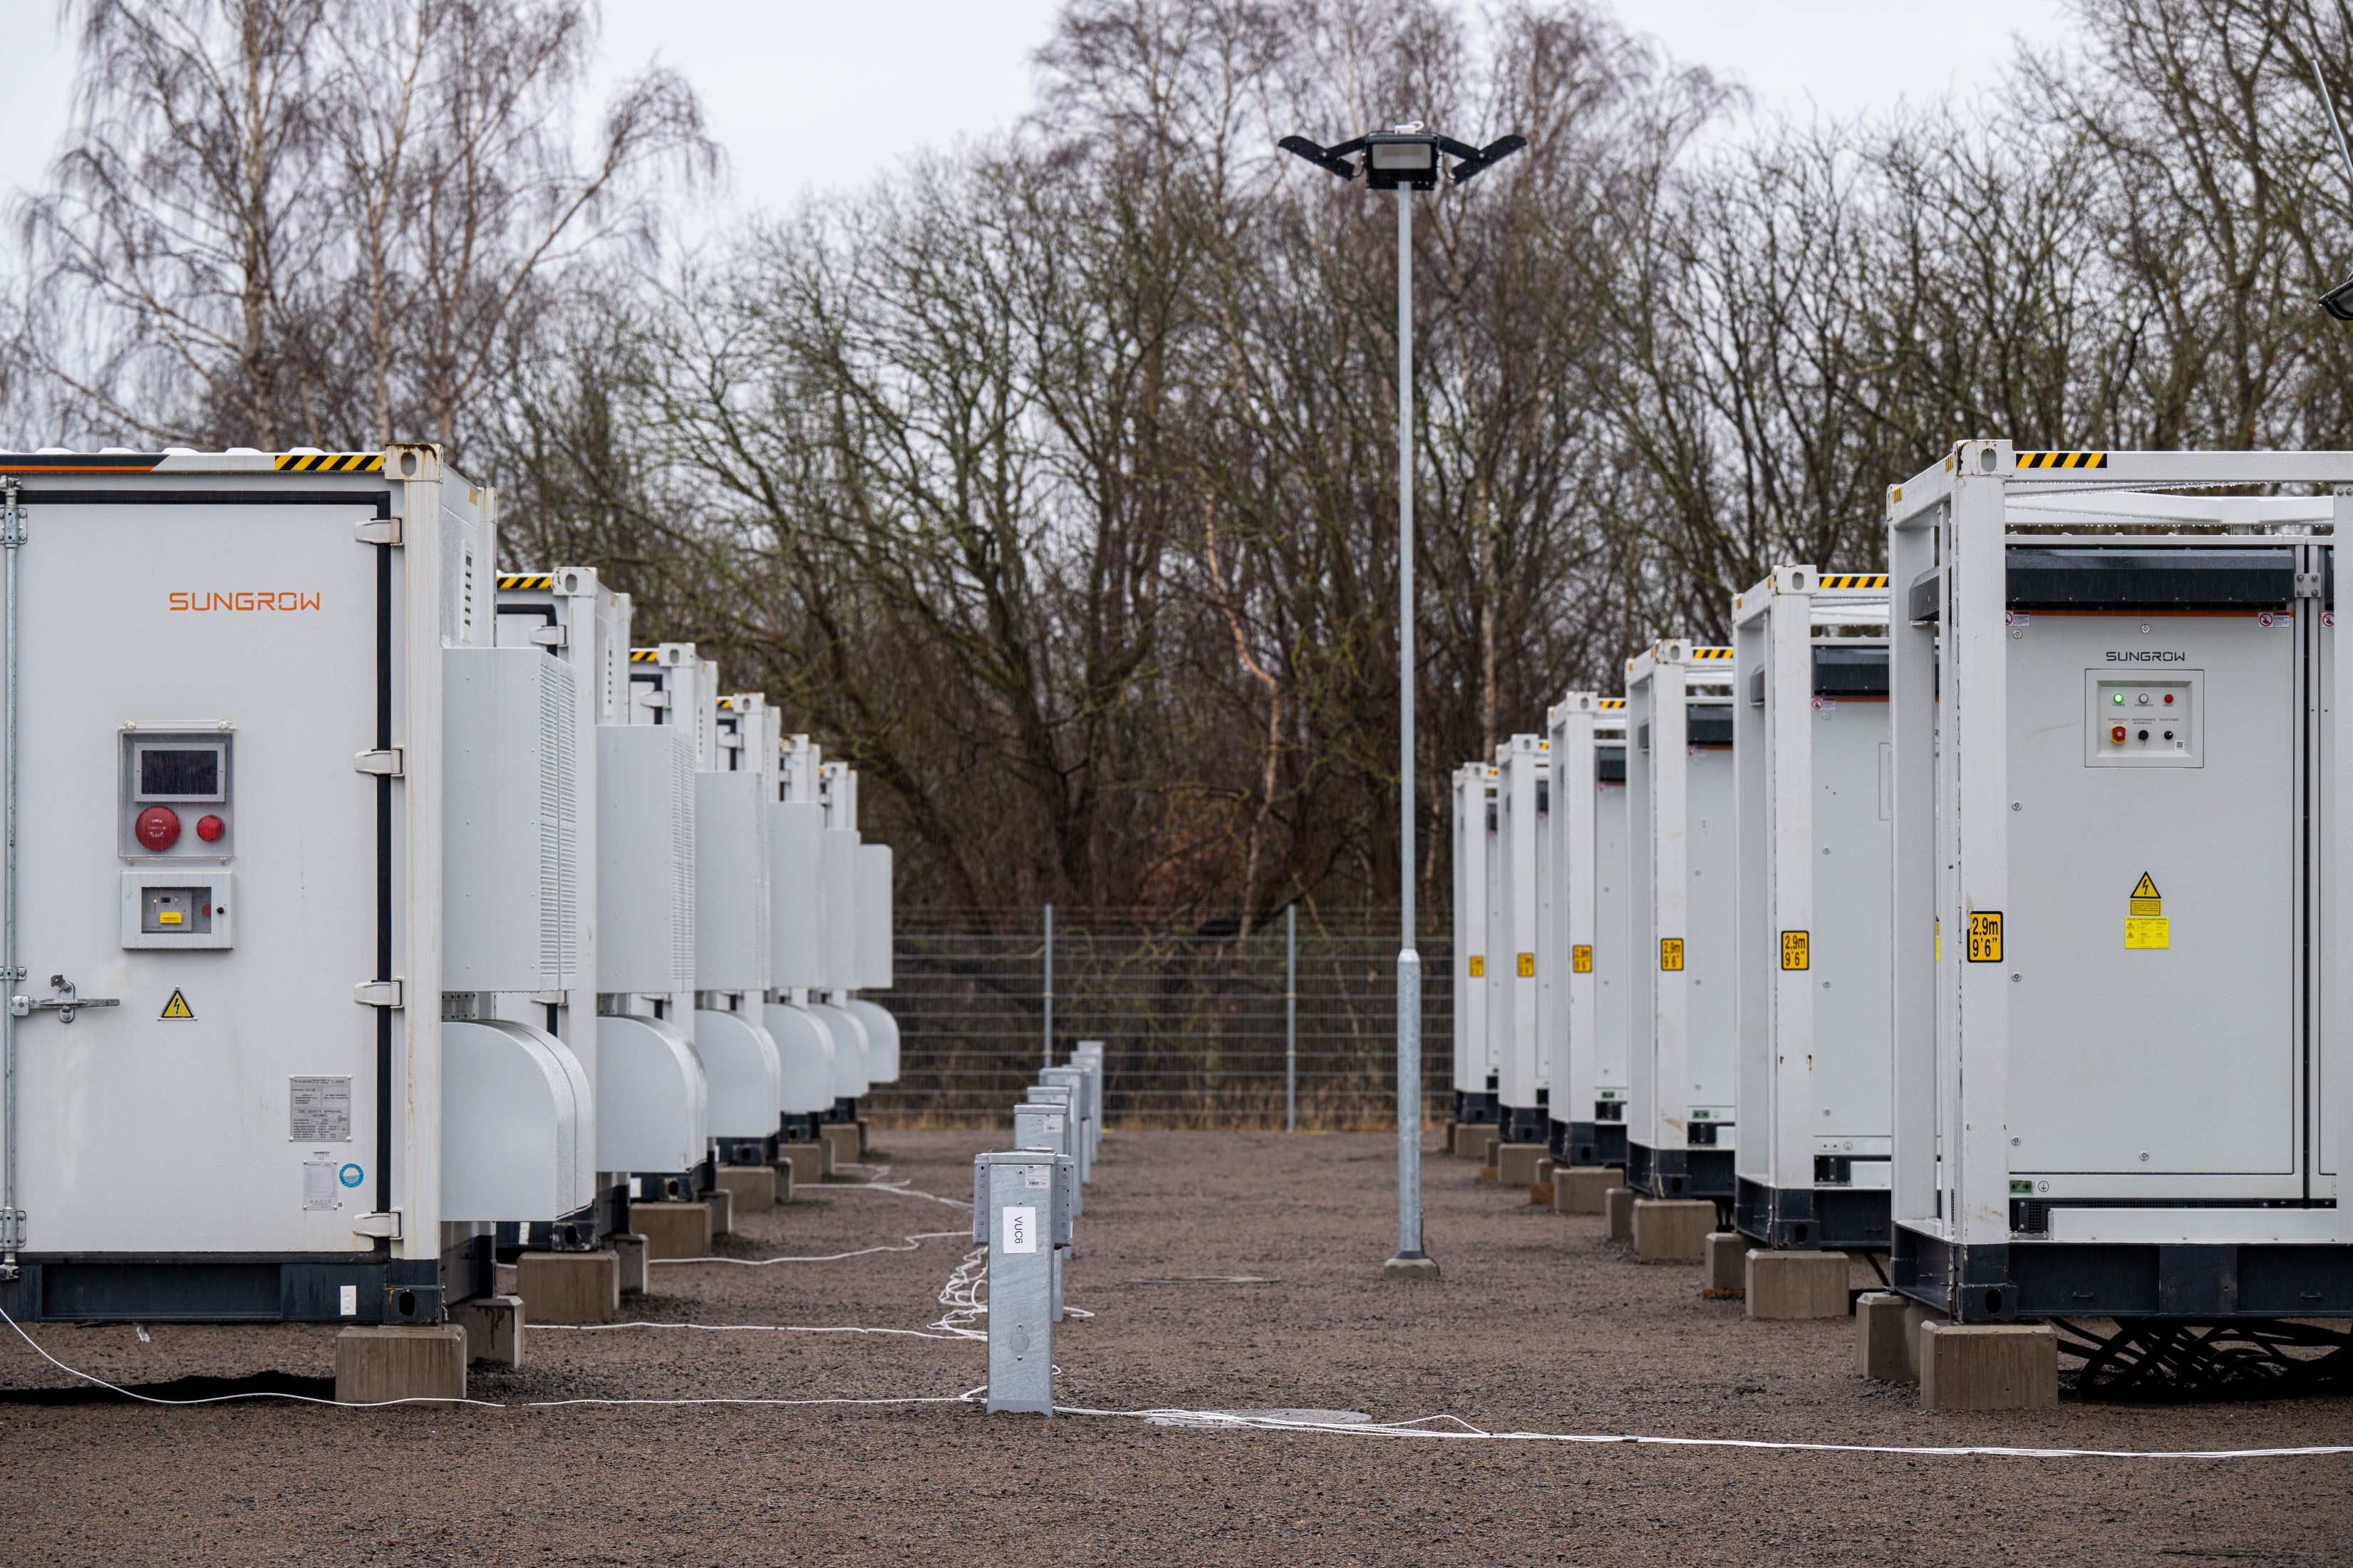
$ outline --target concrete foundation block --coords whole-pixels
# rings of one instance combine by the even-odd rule
[[[1921,1407],[1929,1411],[1976,1411],[2045,1408],[2057,1404],[2057,1338],[2048,1325],[1961,1324],[1932,1320],[1921,1325],[1918,1352]]]
[[[1525,1191],[1535,1179],[1536,1167],[1546,1155],[1546,1145],[1539,1143],[1498,1144],[1491,1163],[1495,1166],[1497,1182],[1504,1186]]]
[[[827,1123],[819,1128],[821,1141],[827,1145],[826,1174],[829,1178],[842,1167],[859,1163],[860,1154],[859,1131],[853,1123]]]
[[[1533,1181],[1535,1184],[1549,1186],[1556,1168],[1555,1162],[1547,1156],[1538,1160]]]
[[[1494,1137],[1495,1131],[1492,1124],[1473,1123],[1455,1123],[1452,1128],[1450,1150],[1456,1157],[1478,1160],[1482,1155],[1484,1141]]]
[[[606,1243],[617,1258],[618,1291],[623,1296],[644,1294],[648,1287],[647,1272],[648,1243],[643,1234],[619,1233],[607,1237]]]
[[[1741,1298],[1746,1290],[1746,1262],[1748,1252],[1748,1238],[1736,1233],[1713,1231],[1705,1237],[1706,1281],[1702,1293],[1704,1298],[1714,1300],[1730,1300]]]
[[[780,1205],[793,1202],[794,1166],[790,1163],[781,1158],[770,1168],[775,1186],[775,1202]]]
[[[1633,1201],[1630,1229],[1636,1259],[1645,1262],[1698,1263],[1704,1260],[1707,1236],[1715,1229],[1716,1208],[1712,1201],[1637,1198]]]
[[[548,1324],[595,1324],[611,1321],[619,1310],[621,1262],[616,1252],[522,1253],[518,1261],[518,1294],[530,1320]]]
[[[437,1326],[357,1326],[343,1329],[336,1340],[336,1400],[348,1404],[376,1404],[398,1400],[463,1400],[467,1392],[468,1337],[466,1330],[453,1323]]]
[[[861,1118],[850,1124],[856,1128],[858,1157],[862,1161],[872,1147],[871,1124],[867,1119]]]
[[[820,1142],[781,1144],[778,1152],[778,1163],[790,1169],[792,1184],[796,1186],[815,1185],[823,1180],[829,1169],[829,1145]]]
[[[1613,1186],[1606,1190],[1604,1203],[1606,1239],[1614,1242],[1630,1242],[1632,1238],[1632,1206],[1636,1196],[1630,1188]]]
[[[707,1193],[703,1201],[707,1204],[711,1215],[711,1231],[714,1239],[733,1234],[733,1194],[722,1185]]]
[[[1855,1301],[1859,1371],[1867,1378],[1886,1382],[1905,1383],[1917,1381],[1918,1310],[1908,1299],[1894,1292],[1875,1291],[1864,1293]]]
[[[1450,1118],[1441,1126],[1441,1150],[1451,1156],[1455,1153],[1458,1129],[1461,1124]]]
[[[516,1267],[512,1264],[493,1263],[494,1294],[512,1295],[516,1293]]]
[[[631,1223],[637,1233],[645,1237],[649,1261],[709,1256],[712,1234],[711,1208],[707,1203],[633,1203],[630,1206]]]
[[[777,1172],[774,1166],[763,1164],[754,1166],[721,1166],[717,1172],[717,1186],[731,1194],[736,1206],[748,1214],[774,1206],[777,1202]]]
[[[1849,1313],[1849,1257],[1845,1252],[1771,1250],[1746,1251],[1746,1317],[1757,1321],[1791,1321],[1839,1319]]]
[[[473,1298],[458,1303],[450,1309],[450,1321],[466,1332],[469,1363],[516,1367],[522,1365],[524,1302],[513,1294]]]
[[[1605,1214],[1609,1190],[1622,1185],[1622,1171],[1613,1167],[1556,1167],[1552,1178],[1555,1209],[1563,1214],[1599,1215]]]

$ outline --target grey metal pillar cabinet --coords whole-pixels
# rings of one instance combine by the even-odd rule
[[[1061,1228],[1055,1154],[1046,1151],[1018,1150],[984,1152],[976,1156],[976,1243],[987,1248],[989,1297],[987,1411],[1052,1414],[1052,1370],[1053,1268],[1055,1242]]]
[[[1429,132],[1416,121],[1326,147],[1298,136],[1284,137],[1278,145],[1349,182],[1363,174],[1370,189],[1396,192],[1398,236],[1398,425],[1399,522],[1399,690],[1400,950],[1398,958],[1398,1243],[1384,1272],[1404,1276],[1434,1275],[1437,1266],[1423,1252],[1419,1195],[1420,1104],[1420,973],[1415,938],[1414,562],[1412,421],[1411,192],[1436,190],[1442,177],[1459,186],[1525,145],[1524,138],[1508,134],[1479,149]]]

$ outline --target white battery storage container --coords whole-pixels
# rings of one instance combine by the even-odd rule
[[[1823,573],[1810,565],[1784,565],[1733,601],[1739,924],[1737,932],[1738,1069],[1737,1228],[1767,1247],[1883,1251],[1889,1247],[1892,766],[1887,722],[1886,576]]]
[[[818,797],[825,813],[825,828],[820,837],[818,868],[827,917],[819,934],[825,987],[812,999],[811,1007],[827,1025],[836,1047],[837,1100],[833,1116],[836,1121],[856,1120],[856,1102],[867,1094],[871,1079],[867,1066],[871,1047],[865,1024],[846,1005],[856,979],[857,943],[856,862],[859,837],[856,826],[855,772],[843,763],[825,763],[818,765]]]
[[[780,740],[776,801],[770,805],[771,988],[762,1015],[780,1051],[784,1100],[783,1136],[789,1141],[815,1141],[819,1124],[831,1118],[839,1097],[848,1092],[830,1026],[811,1004],[811,993],[824,987],[823,938],[827,917],[821,867],[825,809],[818,796],[819,749],[804,734]]]
[[[710,1087],[692,1037],[695,953],[696,791],[700,665],[688,647],[631,648],[617,721],[599,725],[598,1043],[600,1074],[612,1070],[649,1096],[649,1114],[619,1126],[599,1115],[602,1155],[631,1178],[631,1196],[649,1201],[689,1199],[715,1179],[709,1152]]]
[[[1550,784],[1547,773],[1548,751],[1543,737],[1520,733],[1496,747],[1492,916],[1485,945],[1490,958],[1488,1022],[1494,1039],[1501,1137],[1506,1143],[1535,1143],[1546,1140],[1548,1118],[1546,1091],[1540,1080],[1539,1037],[1543,1028],[1538,987],[1539,871],[1546,845]]]
[[[1487,823],[1493,797],[1493,770],[1482,762],[1458,766],[1451,779],[1452,824],[1453,1043],[1452,1079],[1454,1121],[1470,1124],[1490,1124],[1497,1120],[1496,1086],[1488,1060],[1488,1008],[1485,966],[1487,912]]]
[[[2353,649],[2330,628],[2333,542],[2353,521],[2353,453],[2021,452],[1999,440],[1958,442],[1943,463],[1888,490],[1889,560],[1899,615],[1891,634],[1894,859],[1894,1281],[1898,1290],[1962,1321],[2178,1319],[2330,1319],[2353,1315],[2353,1217],[2338,1191],[2353,1116],[2353,1031],[2341,977],[2353,972],[2353,837],[2342,832],[2353,775],[2328,697],[2346,684]]]
[[[5,715],[16,864],[0,941],[23,989],[0,1014],[0,1051],[16,1089],[0,1121],[0,1303],[17,1320],[436,1321],[449,1302],[490,1289],[489,1223],[550,1220],[586,1201],[586,1075],[559,1039],[525,1024],[442,1017],[490,992],[555,989],[568,964],[560,865],[565,756],[542,721],[565,701],[561,678],[497,658],[491,644],[494,498],[445,468],[436,447],[398,446],[379,453],[43,454],[0,458],[0,516],[15,700]],[[445,878],[451,817],[496,853],[450,884],[461,933],[495,904],[514,910],[515,939],[444,966]],[[110,635],[89,637],[85,588],[107,584]],[[475,764],[495,751],[514,776],[488,782]],[[444,723],[476,756],[451,763]]]
[[[893,856],[889,846],[863,842],[862,834],[856,858],[857,989],[887,991],[893,983],[892,944],[894,926]],[[866,1065],[870,1086],[896,1082],[900,1073],[900,1033],[896,1019],[877,1002],[852,994],[843,1004],[866,1028],[870,1056]]]
[[[782,1125],[782,1057],[762,1015],[768,985],[770,904],[768,834],[776,755],[774,718],[756,699],[718,697],[715,665],[703,660],[702,700],[712,712],[711,742],[696,776],[696,1009],[694,1038],[710,1082],[712,1144],[721,1165],[760,1165],[773,1163]]]
[[[660,967],[674,947],[681,868],[665,866],[674,844],[691,836],[680,830],[681,781],[691,770],[665,748],[685,745],[683,731],[628,728],[631,605],[628,597],[603,587],[593,569],[568,566],[550,572],[501,573],[497,581],[497,642],[501,648],[534,649],[567,666],[575,679],[575,718],[585,763],[578,775],[579,963],[564,988],[537,999],[547,1026],[579,1058],[595,1091],[598,1208],[592,1234],[566,1225],[501,1230],[501,1247],[579,1247],[627,1226],[627,1201],[638,1173],[676,1178],[699,1164],[705,1143],[706,1091],[701,1065],[684,1037],[654,1020],[627,1016],[626,992],[682,990],[691,977]],[[617,963],[607,961],[603,864],[609,856],[628,868],[619,882],[627,912],[613,931],[628,952]],[[618,995],[620,1016],[605,1016],[598,1001]]]
[[[1628,1020],[1632,971],[1628,927],[1624,700],[1573,691],[1550,711],[1548,753],[1555,816],[1551,843],[1555,920],[1550,929],[1549,961],[1556,976],[1550,1005],[1555,1041],[1549,1103],[1551,1148],[1556,1161],[1574,1167],[1624,1167],[1629,1081]]]
[[[1627,692],[1630,907],[1637,979],[1630,994],[1627,1180],[1633,1190],[1663,1198],[1734,1198],[1736,828],[1730,702],[1733,649],[1672,639],[1657,643],[1630,662]]]

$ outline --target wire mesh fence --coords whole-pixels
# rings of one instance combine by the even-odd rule
[[[1056,1060],[1082,1038],[1106,1042],[1105,1119],[1114,1125],[1282,1128],[1293,1120],[1303,1130],[1367,1130],[1395,1126],[1397,914],[1374,911],[1278,916],[1253,931],[1150,924],[1117,913],[1067,909],[1045,910],[902,911],[894,945],[894,986],[872,997],[895,1016],[902,1036],[899,1082],[875,1089],[867,1102],[871,1113],[902,1123],[989,1125],[1001,1121],[1046,1058],[1049,1011]],[[1426,1117],[1451,1103],[1451,943],[1442,931],[1418,936],[1422,973],[1423,1094]]]

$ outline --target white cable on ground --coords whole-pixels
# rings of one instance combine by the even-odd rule
[[[1895,1457],[2002,1458],[2044,1459],[2158,1459],[2224,1460],[2353,1456],[2353,1445],[2193,1450],[2146,1450],[1990,1446],[1910,1446],[1629,1435],[1597,1435],[1485,1430],[1450,1414],[1394,1422],[1327,1423],[1177,1407],[1118,1410],[1056,1405],[1056,1415],[1143,1420],[1164,1426],[1443,1441],[1496,1441],[1855,1454]],[[4,1309],[0,1319],[47,1363],[69,1375],[140,1403],[161,1405],[192,1405],[269,1398],[349,1409],[373,1409],[408,1404],[460,1405],[491,1409],[549,1409],[574,1406],[793,1406],[970,1404],[986,1392],[985,1385],[956,1395],[913,1396],[581,1398],[517,1402],[414,1398],[377,1402],[348,1402],[269,1390],[175,1400],[140,1394],[67,1365],[40,1346]],[[967,1268],[985,1253],[969,1256],[940,1294],[944,1301]],[[952,1330],[952,1337],[986,1339],[969,1330]],[[1432,1429],[1432,1422],[1454,1422],[1457,1430]],[[914,1331],[807,1331],[909,1333]],[[670,1327],[682,1325],[609,1325],[613,1327]]]
[[[893,1195],[914,1197],[969,1211],[973,1205],[968,1201],[946,1197],[913,1188],[904,1182],[892,1183],[879,1179],[854,1183],[819,1184],[803,1190],[830,1194],[873,1191]]]
[[[965,1336],[923,1330],[849,1325],[838,1326],[813,1326],[777,1324],[706,1324],[698,1322],[638,1321],[625,1322],[584,1325],[533,1323],[526,1325],[529,1334],[554,1331],[602,1332],[632,1330],[869,1335],[906,1337],[939,1341],[961,1340]]]
[[[723,1264],[752,1268],[763,1268],[777,1264],[828,1262],[882,1253],[901,1253],[918,1250],[922,1240],[951,1237],[968,1237],[968,1229],[948,1232],[913,1233],[902,1237],[905,1245],[885,1244],[828,1255],[787,1256],[759,1259],[749,1259],[715,1256],[676,1258],[649,1258],[649,1265],[702,1264]]]
[[[970,1323],[987,1315],[988,1308],[981,1294],[987,1279],[987,1251],[983,1247],[967,1253],[940,1289],[936,1299],[946,1310],[941,1318],[927,1327],[964,1339],[987,1342],[987,1331],[971,1328]]]
[[[1908,1457],[2131,1459],[2235,1459],[2353,1456],[2353,1444],[2239,1449],[2147,1450],[1988,1446],[1915,1446],[1652,1436],[1628,1434],[1577,1434],[1486,1430],[1454,1415],[1445,1414],[1400,1421],[1352,1423],[1321,1422],[1221,1411],[1176,1408],[1112,1410],[1056,1405],[1056,1415],[1140,1419],[1162,1426],[1410,1439],[1556,1443],[1586,1446],[1632,1446],[1837,1453]],[[1457,1429],[1431,1429],[1432,1422],[1453,1422]]]
[[[838,1396],[792,1398],[747,1396],[612,1398],[586,1397],[509,1403],[469,1398],[411,1397],[386,1401],[353,1402],[276,1391],[258,1391],[181,1399],[148,1395],[116,1384],[62,1363],[37,1342],[5,1310],[0,1310],[0,1319],[43,1360],[69,1376],[144,1405],[181,1406],[251,1400],[272,1399],[348,1409],[376,1409],[406,1405],[464,1405],[490,1409],[543,1409],[590,1405],[617,1406],[757,1405],[762,1406],[884,1405],[969,1403],[973,1394],[867,1397]],[[910,1332],[913,1331],[868,1331],[864,1332]]]

